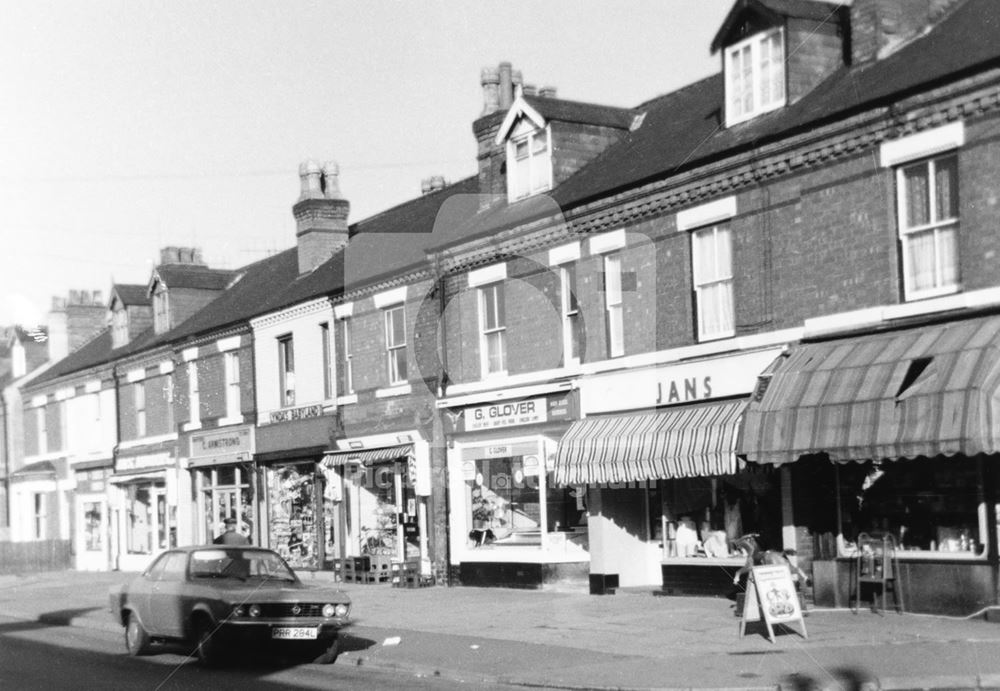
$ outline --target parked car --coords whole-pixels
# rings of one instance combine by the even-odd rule
[[[140,575],[127,584],[109,590],[110,610],[125,628],[125,643],[130,656],[145,654],[154,642],[178,641],[191,643],[201,663],[211,667],[236,647],[244,648],[254,644],[270,648],[288,648],[296,652],[307,653],[319,664],[333,663],[339,652],[339,630],[349,623],[350,598],[335,587],[307,585],[301,581],[280,555],[269,549],[245,546],[207,545],[173,549],[162,554]]]

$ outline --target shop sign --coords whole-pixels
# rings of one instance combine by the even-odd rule
[[[580,383],[582,411],[587,414],[689,403],[705,400],[748,395],[754,388],[758,376],[782,352],[779,347],[764,350],[712,358],[680,364],[665,365],[592,377]]]
[[[540,476],[540,467],[538,455],[526,455],[522,457],[523,465],[523,472],[525,476]]]
[[[316,404],[297,408],[280,410],[271,412],[269,416],[269,423],[278,423],[319,417],[323,415],[323,408],[322,404]]]
[[[195,461],[222,462],[235,460],[240,454],[252,454],[250,428],[245,427],[237,429],[219,430],[190,435],[190,460]]]
[[[116,472],[128,472],[153,468],[163,468],[172,465],[173,459],[169,453],[163,451],[163,453],[132,456],[119,456],[117,460],[116,467]]]
[[[464,417],[465,421],[465,431],[475,431],[520,425],[542,423],[547,421],[547,412],[546,401],[544,397],[499,403],[483,406],[478,406],[467,409]]]

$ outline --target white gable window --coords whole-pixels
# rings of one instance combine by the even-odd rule
[[[548,126],[539,128],[534,126],[529,119],[524,119],[514,130],[507,143],[507,158],[508,196],[511,201],[525,198],[550,189],[552,185],[551,132]]]
[[[166,287],[160,284],[157,288],[153,296],[155,333],[163,333],[170,328],[168,294]]]
[[[116,303],[112,313],[112,348],[120,348],[128,343],[128,315],[126,307],[120,303]]]
[[[786,96],[785,90],[784,35],[781,28],[757,34],[726,49],[724,66],[726,89],[726,122],[728,126],[751,119],[757,115],[779,108],[785,104]]]

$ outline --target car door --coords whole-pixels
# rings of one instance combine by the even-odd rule
[[[146,570],[142,575],[130,583],[126,597],[126,606],[136,613],[147,632],[157,635],[157,623],[151,609],[151,596],[154,588],[166,563],[166,555],[160,555]]]
[[[168,552],[163,559],[163,566],[157,573],[152,585],[150,597],[150,611],[156,622],[158,635],[178,638],[184,635],[184,609],[183,590],[185,585],[188,559],[188,555],[183,552]]]

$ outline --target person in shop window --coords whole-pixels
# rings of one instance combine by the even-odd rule
[[[215,544],[232,545],[249,545],[250,541],[246,536],[237,530],[237,519],[230,517],[224,520],[225,531],[213,540]]]

